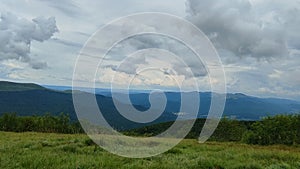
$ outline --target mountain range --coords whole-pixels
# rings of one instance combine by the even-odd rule
[[[4,81],[0,81],[0,115],[4,113],[16,113],[23,116],[34,115],[43,115],[46,113],[50,113],[54,115],[58,115],[62,112],[69,114],[72,120],[76,120],[77,118],[73,105],[71,87],[59,86],[43,86],[31,83],[17,83]],[[228,92],[223,116],[240,120],[258,120],[266,116],[272,116],[278,114],[283,114],[300,113],[300,102],[286,99],[270,98],[262,98],[250,96],[240,93],[232,94]],[[96,100],[103,115],[106,119],[114,128],[122,130],[123,129],[135,128],[162,122],[173,121],[179,116],[184,119],[188,119],[190,115],[180,112],[181,92],[169,91],[164,92],[167,99],[166,108],[159,118],[152,122],[148,123],[136,123],[129,120],[120,115],[114,104],[111,91],[108,89],[96,89]],[[120,90],[113,94],[119,96],[115,99],[124,107],[132,105],[137,109],[142,111],[146,110],[151,106],[149,100],[150,92],[142,90],[130,91],[129,96],[131,103],[128,103],[121,99],[126,94]],[[199,92],[200,100],[200,106],[198,114],[198,118],[205,118],[209,110],[211,99],[211,92]],[[88,92],[92,90],[86,88],[82,88],[82,92]]]

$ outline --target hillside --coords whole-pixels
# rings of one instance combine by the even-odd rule
[[[249,96],[239,93],[234,94],[228,93],[227,96],[223,115],[228,117],[237,119],[242,120],[258,120],[265,116],[272,116],[278,114],[287,114],[296,113],[300,112],[300,103],[296,101],[284,99],[270,98],[261,98],[257,97]],[[180,112],[181,93],[177,92],[165,92],[167,99],[166,112]],[[211,100],[211,92],[199,92],[200,104],[198,118],[205,118],[209,111]],[[141,105],[145,107],[150,107],[150,104],[148,100],[149,96],[149,93],[131,93],[130,96],[132,103],[136,105]],[[190,119],[189,114],[181,115],[181,118]],[[120,96],[125,94],[119,93]],[[187,95],[190,93],[184,93]],[[119,100],[121,102],[123,101]]]
[[[15,83],[5,83],[8,85],[2,85],[5,87],[0,91],[0,116],[4,113],[15,113],[22,116],[43,115],[47,113],[51,113],[53,115],[58,115],[62,112],[69,114],[72,120],[77,120],[77,116],[74,109],[72,98],[72,93],[69,91],[65,92],[63,91],[58,91],[47,89],[37,85],[32,85],[36,87],[29,90],[21,90],[20,91],[21,87],[17,88],[17,90],[12,90],[8,91],[3,89],[12,89],[16,85]],[[176,116],[172,114],[164,113],[160,118],[153,122],[144,124],[131,122],[118,113],[117,109],[115,108],[111,97],[101,96],[103,95],[97,95],[96,98],[101,111],[103,115],[112,126],[117,129],[122,130],[139,127],[141,127],[145,125],[149,125],[154,123],[158,123],[170,120],[174,120]],[[143,106],[136,105],[137,108],[141,110],[146,110]],[[24,84],[17,84],[18,86],[24,86]],[[81,92],[76,92],[76,94],[81,94]],[[128,105],[123,104],[125,108]],[[26,85],[23,89],[27,88]]]
[[[58,115],[62,112],[70,114],[72,120],[76,120],[77,118],[73,105],[72,92],[65,87],[66,91],[59,91],[59,86],[55,90],[50,89],[34,84],[26,84],[7,82],[0,82],[0,115],[4,113],[10,113],[14,112],[18,115],[42,115],[46,113],[50,113],[54,115]],[[241,120],[257,120],[262,117],[270,115],[295,113],[300,112],[300,103],[292,100],[269,98],[261,98],[249,96],[238,93],[236,94],[227,94],[227,99],[224,112],[224,116]],[[180,112],[180,93],[176,92],[165,92],[167,99],[167,103],[166,108],[161,117],[152,123],[134,123],[126,119],[121,115],[118,112],[114,105],[111,95],[108,90],[103,89],[98,91],[96,96],[101,112],[111,125],[112,123],[115,128],[124,130],[132,128],[147,126],[148,125],[163,122],[172,121],[176,119],[178,115],[175,113]],[[148,100],[150,93],[142,92],[130,92],[130,98],[133,105],[140,110],[146,110],[149,108],[150,104]],[[198,118],[205,118],[209,109],[211,98],[211,93],[207,92],[199,93],[201,101]],[[179,115],[181,119],[190,119],[188,112],[187,114]],[[126,107],[129,103],[124,102],[124,100],[120,99],[118,101]],[[124,93],[115,93],[118,95],[124,95]],[[76,94],[80,94],[82,92],[76,92]]]
[[[0,91],[19,91],[36,90],[44,90],[47,89],[39,85],[32,83],[17,83],[5,81],[0,81]]]
[[[262,117],[268,116],[272,116],[278,114],[289,114],[296,113],[300,112],[300,102],[292,100],[287,99],[273,98],[262,98],[250,96],[240,93],[228,93],[224,111],[223,115],[231,118],[235,118],[241,120],[258,120]],[[165,111],[171,113],[175,113],[180,111],[181,93],[174,91],[166,91],[165,94],[167,98],[167,103]],[[146,108],[150,108],[149,97],[149,91],[143,90],[130,90],[130,98],[133,104],[142,106]],[[205,118],[208,113],[210,105],[211,99],[211,92],[200,92],[199,94],[201,102],[199,111],[198,118]],[[97,94],[109,97],[112,95],[110,89],[100,89],[99,88],[95,89],[96,94]],[[62,91],[71,89],[71,87],[63,86],[47,86],[49,88]],[[120,90],[115,94],[121,98],[125,96],[125,91]],[[187,113],[185,116],[181,116],[181,118],[189,119],[189,115]],[[88,88],[82,88],[82,90],[88,92],[92,90]],[[118,101],[128,104],[121,99]]]

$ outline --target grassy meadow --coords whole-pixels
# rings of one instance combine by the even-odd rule
[[[111,169],[124,168],[128,169],[133,168],[151,168],[155,169],[162,168],[183,169],[181,168],[194,169],[220,169],[224,168],[249,169],[263,168],[272,169],[300,169],[300,147],[294,146],[273,145],[271,146],[261,146],[227,142],[223,143],[219,142],[208,142],[200,145],[195,139],[185,139],[177,146],[163,154],[153,157],[141,159],[133,159],[116,156],[94,145],[86,135],[82,134],[65,134],[43,133],[28,132],[22,133],[4,132],[0,132],[0,169],[7,169],[28,168],[63,169],[68,168],[73,169],[104,168]]]

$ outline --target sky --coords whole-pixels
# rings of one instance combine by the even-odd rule
[[[142,1],[138,0],[108,1],[80,0],[62,0],[58,2],[53,0],[13,0],[11,1],[0,1],[0,80],[23,82],[32,82],[40,84],[71,86],[74,68],[78,54],[91,35],[107,23],[120,17],[140,12],[161,12],[171,14],[188,20],[200,29],[210,40],[218,52],[224,67],[227,91],[231,93],[244,93],[250,95],[264,97],[279,97],[300,100],[300,32],[300,0],[266,0],[262,1],[256,0],[234,0],[230,1],[216,0],[163,0]],[[176,40],[156,35],[141,35],[122,42],[111,50],[108,57],[99,69],[98,80],[99,87],[108,87],[112,76],[116,74],[115,83],[120,86],[127,84],[127,79],[133,78],[132,84],[141,88],[159,87],[169,89],[177,88],[175,84],[189,82],[191,79],[185,68],[195,69],[194,74],[203,91],[209,90],[210,83],[218,83],[218,79],[208,79],[204,64],[193,62],[191,53]],[[133,57],[126,57],[130,53],[148,48],[158,48],[167,50],[177,54],[179,58],[187,61],[187,65],[182,65],[178,60],[170,58],[166,52],[164,56],[147,56],[143,53],[138,53]],[[160,71],[146,71],[142,72],[142,68],[151,65],[161,67]],[[173,70],[177,75],[168,78]],[[141,70],[141,76],[134,75]],[[85,81],[84,77],[80,80]]]

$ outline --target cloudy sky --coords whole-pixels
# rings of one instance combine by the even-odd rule
[[[251,95],[266,97],[280,97],[300,100],[300,16],[300,2],[296,0],[266,0],[262,1],[256,0],[234,0],[230,1],[216,0],[163,0],[142,1],[138,0],[83,1],[77,0],[62,0],[58,3],[53,0],[20,0],[16,1],[0,1],[0,80],[5,80],[21,82],[33,82],[41,84],[60,85],[70,86],[72,82],[72,77],[76,59],[81,49],[90,36],[102,26],[114,19],[138,12],[164,12],[187,19],[203,31],[217,49],[223,64],[226,76],[227,92],[240,92]],[[120,63],[122,56],[135,51],[150,48],[158,48],[170,51],[178,55],[181,59],[190,60],[185,66],[194,69],[194,74],[203,90],[208,90],[207,73],[202,63],[197,64],[191,59],[185,59],[191,55],[189,51],[176,41],[153,35],[133,38],[119,44],[111,50],[108,57],[99,72],[99,86],[107,87],[111,79],[112,74],[118,73],[116,82],[121,84],[127,79],[134,76],[134,82],[135,86],[147,86],[173,88],[178,82],[182,83],[191,80],[184,66],[174,59],[169,60],[168,56],[146,56],[142,53],[138,53],[139,57],[128,57]],[[154,71],[143,72],[141,76],[134,75],[144,66],[154,65],[160,66],[163,73]],[[174,71],[176,75],[173,79],[166,77]],[[212,79],[210,83],[218,83],[218,79]],[[167,62],[170,69],[164,67]]]

